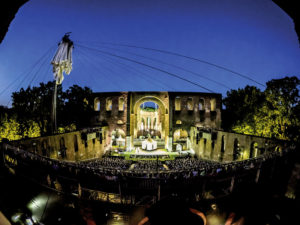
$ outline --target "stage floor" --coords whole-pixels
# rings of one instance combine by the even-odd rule
[[[159,149],[151,151],[144,150],[140,149],[139,150],[135,149],[136,150],[122,152],[116,153],[116,152],[111,155],[116,156],[122,156],[129,160],[141,160],[146,159],[144,160],[150,159],[154,159],[157,157],[161,158],[159,159],[163,159],[167,160],[167,159],[171,160],[176,159],[174,158],[180,154],[177,152],[169,152],[165,149]]]
[[[174,154],[173,153],[179,154],[176,152],[169,152],[165,149],[158,149],[149,151],[140,149],[141,150],[135,149],[137,150],[134,150],[130,152],[131,154],[140,155],[169,155],[170,153]]]

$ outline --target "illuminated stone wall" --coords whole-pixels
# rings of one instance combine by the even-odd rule
[[[42,137],[37,138],[25,139],[18,141],[10,142],[15,146],[28,151],[37,153],[38,154],[55,159],[70,161],[74,161],[81,160],[98,157],[102,156],[104,151],[105,137],[100,141],[99,133],[95,132],[88,132],[84,131],[79,131]]]
[[[112,135],[111,135],[114,130],[121,129],[126,135],[127,112],[128,92],[112,92],[108,93],[95,93],[94,109],[94,116],[92,119],[92,124],[95,126],[107,127],[107,131],[105,134],[106,142],[104,148],[107,149],[109,148],[112,141]],[[124,107],[119,107],[119,101],[122,100],[124,104]],[[100,103],[100,107],[97,107],[97,101],[101,102]],[[108,106],[107,103],[111,103],[111,106]]]
[[[137,115],[140,111],[140,106],[145,102],[153,102],[157,104],[159,109],[160,115],[159,117],[161,122],[161,137],[165,142],[165,146],[167,146],[167,144],[169,133],[169,100],[168,93],[166,92],[131,92],[130,95],[130,141],[131,141],[130,145],[133,146],[133,139],[137,138],[138,126],[138,115]]]
[[[197,141],[197,134],[193,135],[193,140],[191,140],[193,143],[193,148],[196,154],[199,158],[203,158],[210,159],[218,161],[220,160],[224,161],[243,160],[254,157],[258,156],[268,151],[272,151],[276,150],[280,151],[283,147],[286,142],[282,141],[265,138],[247,135],[232,133],[220,131],[207,132],[203,131],[197,131],[199,139]],[[234,157],[234,153],[238,153],[235,159]]]
[[[189,131],[191,126],[200,127],[205,127],[217,129],[221,129],[221,122],[222,96],[219,94],[201,93],[169,92],[170,97],[170,101],[172,104],[173,119],[172,117],[173,130],[180,129],[184,129]],[[176,110],[175,105],[176,98],[180,100],[180,110]],[[212,107],[211,101],[215,101],[215,108]],[[202,103],[202,108],[198,105]]]
[[[215,129],[221,129],[221,109],[222,103],[220,94],[191,92],[113,92],[109,93],[95,93],[95,99],[94,103],[95,113],[93,120],[93,125],[108,126],[107,141],[108,145],[104,148],[110,148],[109,143],[111,143],[111,133],[115,130],[119,129],[123,130],[126,136],[126,140],[127,150],[134,146],[133,141],[137,138],[137,134],[139,129],[139,106],[145,102],[153,102],[157,104],[160,112],[159,118],[161,122],[161,137],[165,142],[165,147],[171,151],[174,150],[173,135],[176,130],[181,129],[188,132],[188,138],[191,139],[190,135],[191,131],[197,127],[203,127]],[[124,101],[124,108],[119,105],[121,97]],[[176,102],[178,106],[178,98],[180,110],[176,109]]]

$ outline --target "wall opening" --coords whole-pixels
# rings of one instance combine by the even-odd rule
[[[188,111],[193,111],[193,107],[194,109],[193,104],[193,98],[192,97],[188,97],[187,103],[187,107]]]
[[[106,111],[112,111],[112,99],[111,98],[107,98],[106,101]]]
[[[66,150],[67,148],[65,146],[65,141],[63,137],[61,138],[60,139],[60,143],[59,141],[60,145],[60,151],[59,151],[62,158],[65,158],[66,156]]]
[[[250,158],[257,157],[258,155],[258,144],[256,142],[252,142],[250,148]]]
[[[138,126],[137,134],[137,138],[142,139],[146,139],[150,134],[151,138],[155,138],[154,139],[161,137],[162,127],[161,109],[159,107],[157,103],[150,101],[146,101],[148,102],[143,102],[139,107],[139,109],[137,115],[137,128]]]
[[[99,98],[95,98],[94,103],[94,110],[96,111],[100,111],[100,99]]]
[[[199,101],[199,106],[198,104],[199,110],[200,111],[201,111],[205,110],[204,99],[201,98]]]
[[[233,160],[237,160],[240,156],[240,144],[238,139],[236,138],[235,137],[234,143],[233,158]]]
[[[119,111],[124,111],[125,108],[125,104],[124,97],[119,97],[118,108]]]
[[[181,98],[177,96],[175,99],[175,111],[180,111],[181,109]]]
[[[216,111],[216,98],[215,100],[214,98],[210,100],[210,110],[212,111]]]

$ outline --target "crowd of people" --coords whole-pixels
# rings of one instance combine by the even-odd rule
[[[75,177],[79,174],[90,174],[102,176],[135,177],[149,177],[150,173],[152,178],[172,178],[183,177],[185,178],[201,176],[212,176],[258,168],[266,161],[272,160],[277,157],[289,152],[289,148],[280,152],[273,151],[247,160],[228,162],[220,162],[194,158],[190,156],[177,158],[174,160],[159,161],[161,160],[141,160],[139,161],[127,160],[121,157],[108,156],[98,159],[76,162],[57,160],[45,157],[11,146],[7,145],[8,149],[4,150],[4,155],[7,163],[9,163],[9,159],[13,159],[20,166],[24,166],[29,165],[33,168],[43,168],[45,169],[67,177]]]

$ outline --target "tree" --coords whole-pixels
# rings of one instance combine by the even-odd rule
[[[23,124],[22,128],[24,128],[23,132],[25,132],[25,129],[29,129],[27,121],[32,120],[39,124],[40,130],[42,135],[47,134],[51,131],[51,117],[52,97],[54,89],[54,82],[48,82],[47,84],[41,83],[39,87],[28,87],[25,91],[22,87],[19,92],[14,92],[12,95],[13,100],[12,107],[15,113],[16,113],[21,124]],[[63,104],[62,95],[62,90],[61,86],[58,86],[57,93],[58,98],[57,101],[57,110],[62,111]]]
[[[300,80],[296,77],[287,77],[280,79],[274,79],[268,82],[267,83],[267,87],[265,93],[266,98],[263,107],[259,111],[257,115],[257,123],[263,123],[260,121],[264,121],[264,125],[261,130],[265,129],[270,133],[266,133],[266,136],[279,138],[282,139],[294,139],[293,136],[297,134],[291,132],[295,127],[300,127],[299,118],[299,114],[297,114],[297,109],[299,106],[299,99],[300,101],[299,90]]]
[[[8,114],[4,113],[6,114],[1,115],[0,122],[0,141],[5,138],[11,141],[13,140],[17,140],[22,138],[22,135],[20,135],[20,125],[17,121],[16,117],[9,117]]]
[[[51,130],[51,122],[52,102],[54,87],[54,82],[48,82],[47,84],[41,83],[39,87],[29,87],[26,89],[21,88],[20,91],[12,93],[13,103],[12,108],[15,113],[20,124],[20,129],[22,134],[28,133],[28,135],[35,135],[39,132],[41,135],[50,134]],[[57,85],[57,121],[60,132],[71,131],[79,127],[88,126],[93,110],[93,102],[91,89],[87,87],[79,87],[78,85],[74,85],[63,92],[61,85]],[[39,131],[36,126],[38,123]]]
[[[227,121],[226,128],[235,132],[282,139],[299,140],[299,130],[300,126],[299,115],[300,108],[299,104],[299,88],[300,82],[297,77],[287,77],[280,79],[274,79],[268,82],[267,81],[267,86],[264,92],[260,92],[257,88],[246,86],[245,89],[232,90],[226,94],[227,96],[224,100],[224,104],[227,112],[222,120]]]
[[[231,130],[235,128],[238,128],[245,131],[248,134],[252,134],[254,131],[255,122],[252,115],[254,115],[261,106],[265,99],[264,93],[260,91],[257,87],[247,85],[244,89],[230,90],[227,94],[227,98],[223,99],[223,103],[226,108],[223,113],[223,128],[227,130]]]
[[[90,125],[90,119],[93,112],[93,93],[91,89],[87,87],[83,87],[83,88],[77,85],[73,85],[63,93],[64,106],[63,109],[63,115],[60,115],[60,124],[64,126],[66,126],[70,124],[76,124],[76,126],[81,128]]]

